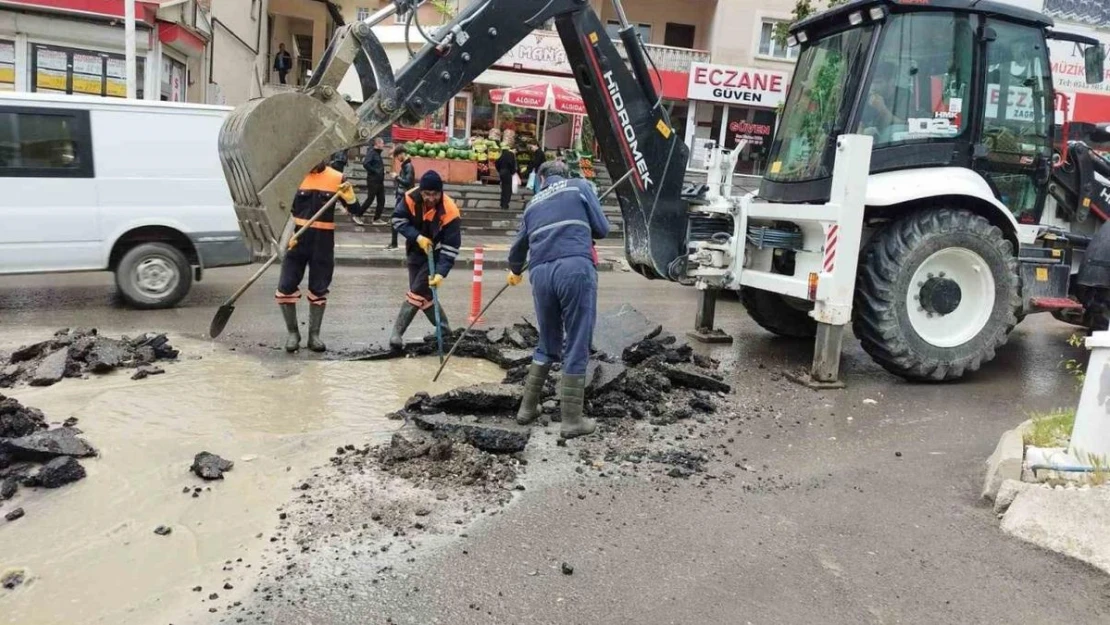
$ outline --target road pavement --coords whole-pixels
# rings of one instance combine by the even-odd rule
[[[774,339],[754,325],[734,300],[718,305],[718,325],[737,338],[735,344],[706,350],[724,363],[736,391],[732,409],[752,417],[721,443],[736,465],[713,468],[738,474],[729,483],[618,481],[574,474],[530,486],[517,502],[372,587],[364,580],[356,599],[327,582],[301,589],[301,606],[254,621],[270,623],[771,623],[1093,623],[1110,621],[1110,580],[1096,570],[1003,536],[989,507],[977,500],[985,461],[1001,433],[1034,412],[1076,402],[1076,385],[1061,363],[1082,354],[1065,344],[1073,329],[1041,315],[1024,320],[994,363],[960,383],[943,385],[908,384],[883,372],[849,339],[842,369],[848,390],[816,392],[783,381],[782,372],[807,365],[812,349],[807,343]],[[140,313],[119,307],[107,274],[17,277],[0,279],[0,314],[5,328],[95,326],[118,331],[162,330],[203,337],[213,311],[250,271],[244,268],[210,272],[179,309]],[[324,336],[331,346],[357,348],[384,341],[404,291],[404,276],[398,270],[339,268],[330,297]],[[620,272],[601,274],[600,310],[628,301],[676,333],[691,327],[696,291]],[[281,319],[271,297],[275,273],[244,297],[221,343],[264,358],[287,358],[275,349],[282,338]],[[442,298],[455,323],[462,322],[470,300],[470,274],[462,272],[450,276]],[[489,314],[490,323],[507,323],[530,311],[527,288],[512,290]],[[486,296],[500,285],[500,273],[489,272]],[[573,576],[559,573],[562,561],[574,565]]]

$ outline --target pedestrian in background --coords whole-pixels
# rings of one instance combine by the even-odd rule
[[[376,202],[372,222],[379,225],[387,223],[381,219],[385,206],[385,168],[382,153],[384,149],[384,140],[380,137],[374,139],[372,146],[367,151],[363,161],[367,176],[367,205]]]
[[[531,190],[535,193],[540,192],[540,182],[539,169],[546,161],[546,154],[537,143],[533,142],[529,144],[530,154],[530,161],[524,177],[529,181]]]
[[[290,54],[285,48],[284,43],[280,43],[278,51],[275,56],[273,69],[278,73],[280,84],[287,84],[287,75],[292,68],[292,58]]]
[[[499,158],[495,161],[495,165],[500,181],[500,206],[502,210],[507,210],[513,193],[513,176],[518,174],[518,167],[515,155],[511,149],[502,149]]]
[[[349,158],[347,148],[334,153],[331,157],[330,167],[343,174],[349,161]]]
[[[416,184],[415,169],[404,145],[398,145],[394,148],[393,155],[394,160],[398,162],[398,171],[392,174],[395,186],[395,207],[400,205],[403,201],[405,196]],[[386,250],[398,250],[397,230],[391,226],[391,241]]]
[[[543,187],[525,209],[517,235],[509,254],[510,273],[507,278],[508,285],[520,285],[524,265],[527,260],[540,338],[526,377],[523,401],[517,413],[517,422],[523,426],[531,423],[539,416],[539,402],[545,382],[554,362],[562,360],[561,405],[561,437],[572,438],[592,433],[596,427],[594,420],[583,417],[586,374],[596,316],[597,280],[593,241],[607,236],[610,226],[594,190],[585,180],[568,179],[569,170],[564,162],[547,162],[537,173]]]
[[[459,253],[461,242],[461,215],[456,203],[443,192],[443,180],[434,170],[422,174],[418,188],[407,192],[397,206],[392,217],[393,229],[405,237],[409,280],[409,290],[396,319],[390,341],[391,349],[398,350],[403,348],[403,335],[419,311],[423,311],[434,327],[436,323],[432,288],[438,288],[450,271]],[[450,333],[447,317],[440,309],[440,328],[445,336]],[[434,264],[434,274],[430,273],[430,264]],[[429,264],[429,254],[433,260]]]

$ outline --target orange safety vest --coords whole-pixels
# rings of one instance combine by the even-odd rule
[[[308,174],[301,183],[293,203],[293,210],[294,222],[297,227],[305,226],[311,218],[338,190],[343,180],[343,173],[326,166],[322,171]],[[315,222],[310,226],[314,229],[325,230],[335,230],[334,207],[327,211]]]
[[[424,208],[423,215],[418,217],[416,205],[416,194],[420,193],[419,187],[408,191],[405,195],[405,202],[409,213],[416,227],[424,235],[434,240],[440,229],[462,216],[454,200],[445,194],[442,194],[442,202],[444,209],[438,220],[436,220],[437,207]],[[426,226],[431,226],[430,230]]]

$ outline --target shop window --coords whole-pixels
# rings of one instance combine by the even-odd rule
[[[876,148],[902,142],[953,138],[961,135],[966,125],[963,114],[964,104],[969,96],[968,87],[971,78],[974,35],[970,16],[961,14],[915,13],[893,17],[885,28],[877,52],[857,125],[857,132],[874,136]]]
[[[31,57],[32,91],[41,92],[118,97],[126,97],[126,65],[124,56],[99,52],[33,44]],[[144,95],[143,87],[144,67],[142,59],[136,59],[137,87],[136,97],[142,99]]]
[[[751,175],[762,175],[766,167],[768,152],[773,138],[776,116],[774,110],[755,109],[744,107],[728,107],[728,122],[725,132],[723,146],[728,150],[741,149],[736,166],[736,173]]]
[[[797,58],[798,52],[798,46],[788,46],[783,42],[778,41],[775,35],[776,27],[780,24],[785,22],[781,20],[763,19],[761,26],[758,53],[761,56],[787,60],[793,60]]]
[[[84,111],[64,111],[56,109],[10,108],[0,114],[0,176],[9,177],[92,177],[92,170],[90,137],[88,122],[88,113]]]
[[[15,46],[14,42],[5,40],[0,40],[0,91],[13,91],[15,88]]]
[[[647,23],[639,23],[635,25],[643,43],[651,43],[652,25]],[[608,20],[606,24],[606,31],[611,39],[619,40],[619,33],[621,26],[620,21]]]

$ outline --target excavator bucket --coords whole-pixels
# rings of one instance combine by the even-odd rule
[[[290,91],[251,101],[237,108],[225,121],[219,136],[219,153],[241,230],[257,258],[284,252],[283,235],[290,220],[290,204],[302,180],[312,167],[333,153],[354,143],[357,136],[357,121],[346,102],[337,107],[320,97]]]

